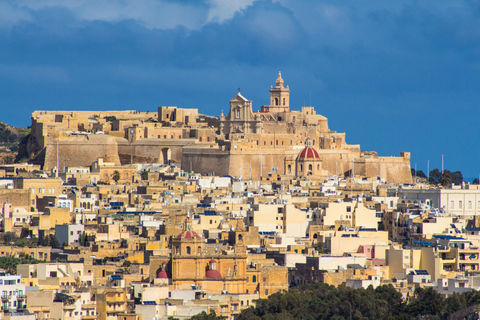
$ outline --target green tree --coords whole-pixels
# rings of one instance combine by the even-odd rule
[[[56,236],[52,234],[53,235],[49,235],[48,244],[50,246],[53,248],[60,248],[60,244]]]
[[[18,239],[17,235],[13,232],[6,232],[2,235],[2,239],[4,243],[10,243],[16,241]]]
[[[440,183],[442,186],[446,186],[450,185],[451,181],[451,176],[449,172],[445,171],[441,174],[441,178]]]
[[[80,238],[80,245],[83,246],[87,246],[87,236],[85,232],[83,232]]]
[[[441,173],[438,168],[434,168],[436,169],[431,170],[429,174],[429,182],[433,184],[440,184],[441,178]]]
[[[115,182],[116,182],[117,184],[120,179],[121,178],[120,173],[118,170],[116,170],[113,172],[113,176],[112,177]]]
[[[473,184],[474,184],[478,185],[479,183],[479,179],[477,178],[475,178],[472,183]]]
[[[148,180],[148,173],[150,173],[146,170],[143,170],[141,173],[141,179],[144,180]]]

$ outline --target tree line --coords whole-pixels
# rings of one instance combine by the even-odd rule
[[[429,183],[434,184],[442,185],[443,186],[447,186],[453,183],[453,184],[457,185],[461,185],[464,180],[463,176],[461,171],[457,171],[453,172],[445,169],[443,172],[437,168],[431,170],[428,177],[422,170],[415,170],[413,167],[411,170],[412,175],[420,178],[427,179]],[[478,178],[476,182],[478,185]],[[475,179],[473,183],[475,184]]]
[[[353,289],[343,286],[337,288],[320,283],[301,286],[297,289],[292,289],[287,292],[274,294],[267,299],[258,300],[256,306],[243,310],[239,315],[235,316],[235,320],[271,320],[275,319],[286,320],[302,319],[309,320],[362,320],[375,319],[396,320],[425,319],[444,320],[462,319],[469,320],[478,319],[480,296],[480,292],[474,290],[444,297],[431,288],[423,289],[417,287],[408,302],[403,299],[401,294],[391,285],[380,286],[375,289],[371,286],[366,289]],[[214,314],[203,313],[190,318],[194,320],[215,320],[223,318]]]

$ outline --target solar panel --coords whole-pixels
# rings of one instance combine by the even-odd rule
[[[122,280],[122,277],[119,275],[111,275],[111,280]]]
[[[146,305],[156,305],[156,302],[154,301],[143,301],[143,304]]]
[[[419,275],[428,275],[428,272],[425,270],[415,270],[416,274]]]

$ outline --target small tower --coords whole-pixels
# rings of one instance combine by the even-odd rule
[[[285,89],[284,85],[284,81],[281,75],[281,72],[279,72],[276,82],[275,88],[271,86],[270,93],[270,104],[269,108],[272,113],[272,111],[279,112],[285,112],[289,111],[289,93],[290,91],[288,85]]]
[[[183,230],[179,235],[172,239],[172,256],[189,256],[193,255],[197,256],[201,256],[204,249],[204,240],[202,236],[191,230],[191,222],[189,218],[187,218],[184,223]]]

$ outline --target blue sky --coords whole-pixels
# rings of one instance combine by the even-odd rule
[[[427,0],[423,1],[345,0],[341,1],[297,0],[263,1],[241,0],[0,0],[0,96],[1,120],[13,125],[28,126],[33,110],[123,110],[155,111],[161,105],[198,108],[204,114],[219,115],[240,87],[243,95],[253,101],[254,110],[269,102],[268,91],[280,69],[291,90],[291,109],[300,109],[304,103],[313,105],[319,113],[329,118],[330,130],[347,133],[347,143],[361,144],[363,150],[374,150],[383,156],[397,156],[402,151],[412,151],[412,164],[425,171],[429,159],[431,169],[441,166],[441,154],[445,153],[445,169],[462,171],[465,177],[476,177],[480,173],[479,162],[480,157],[478,120],[480,116],[480,3],[472,0],[459,1]]]

